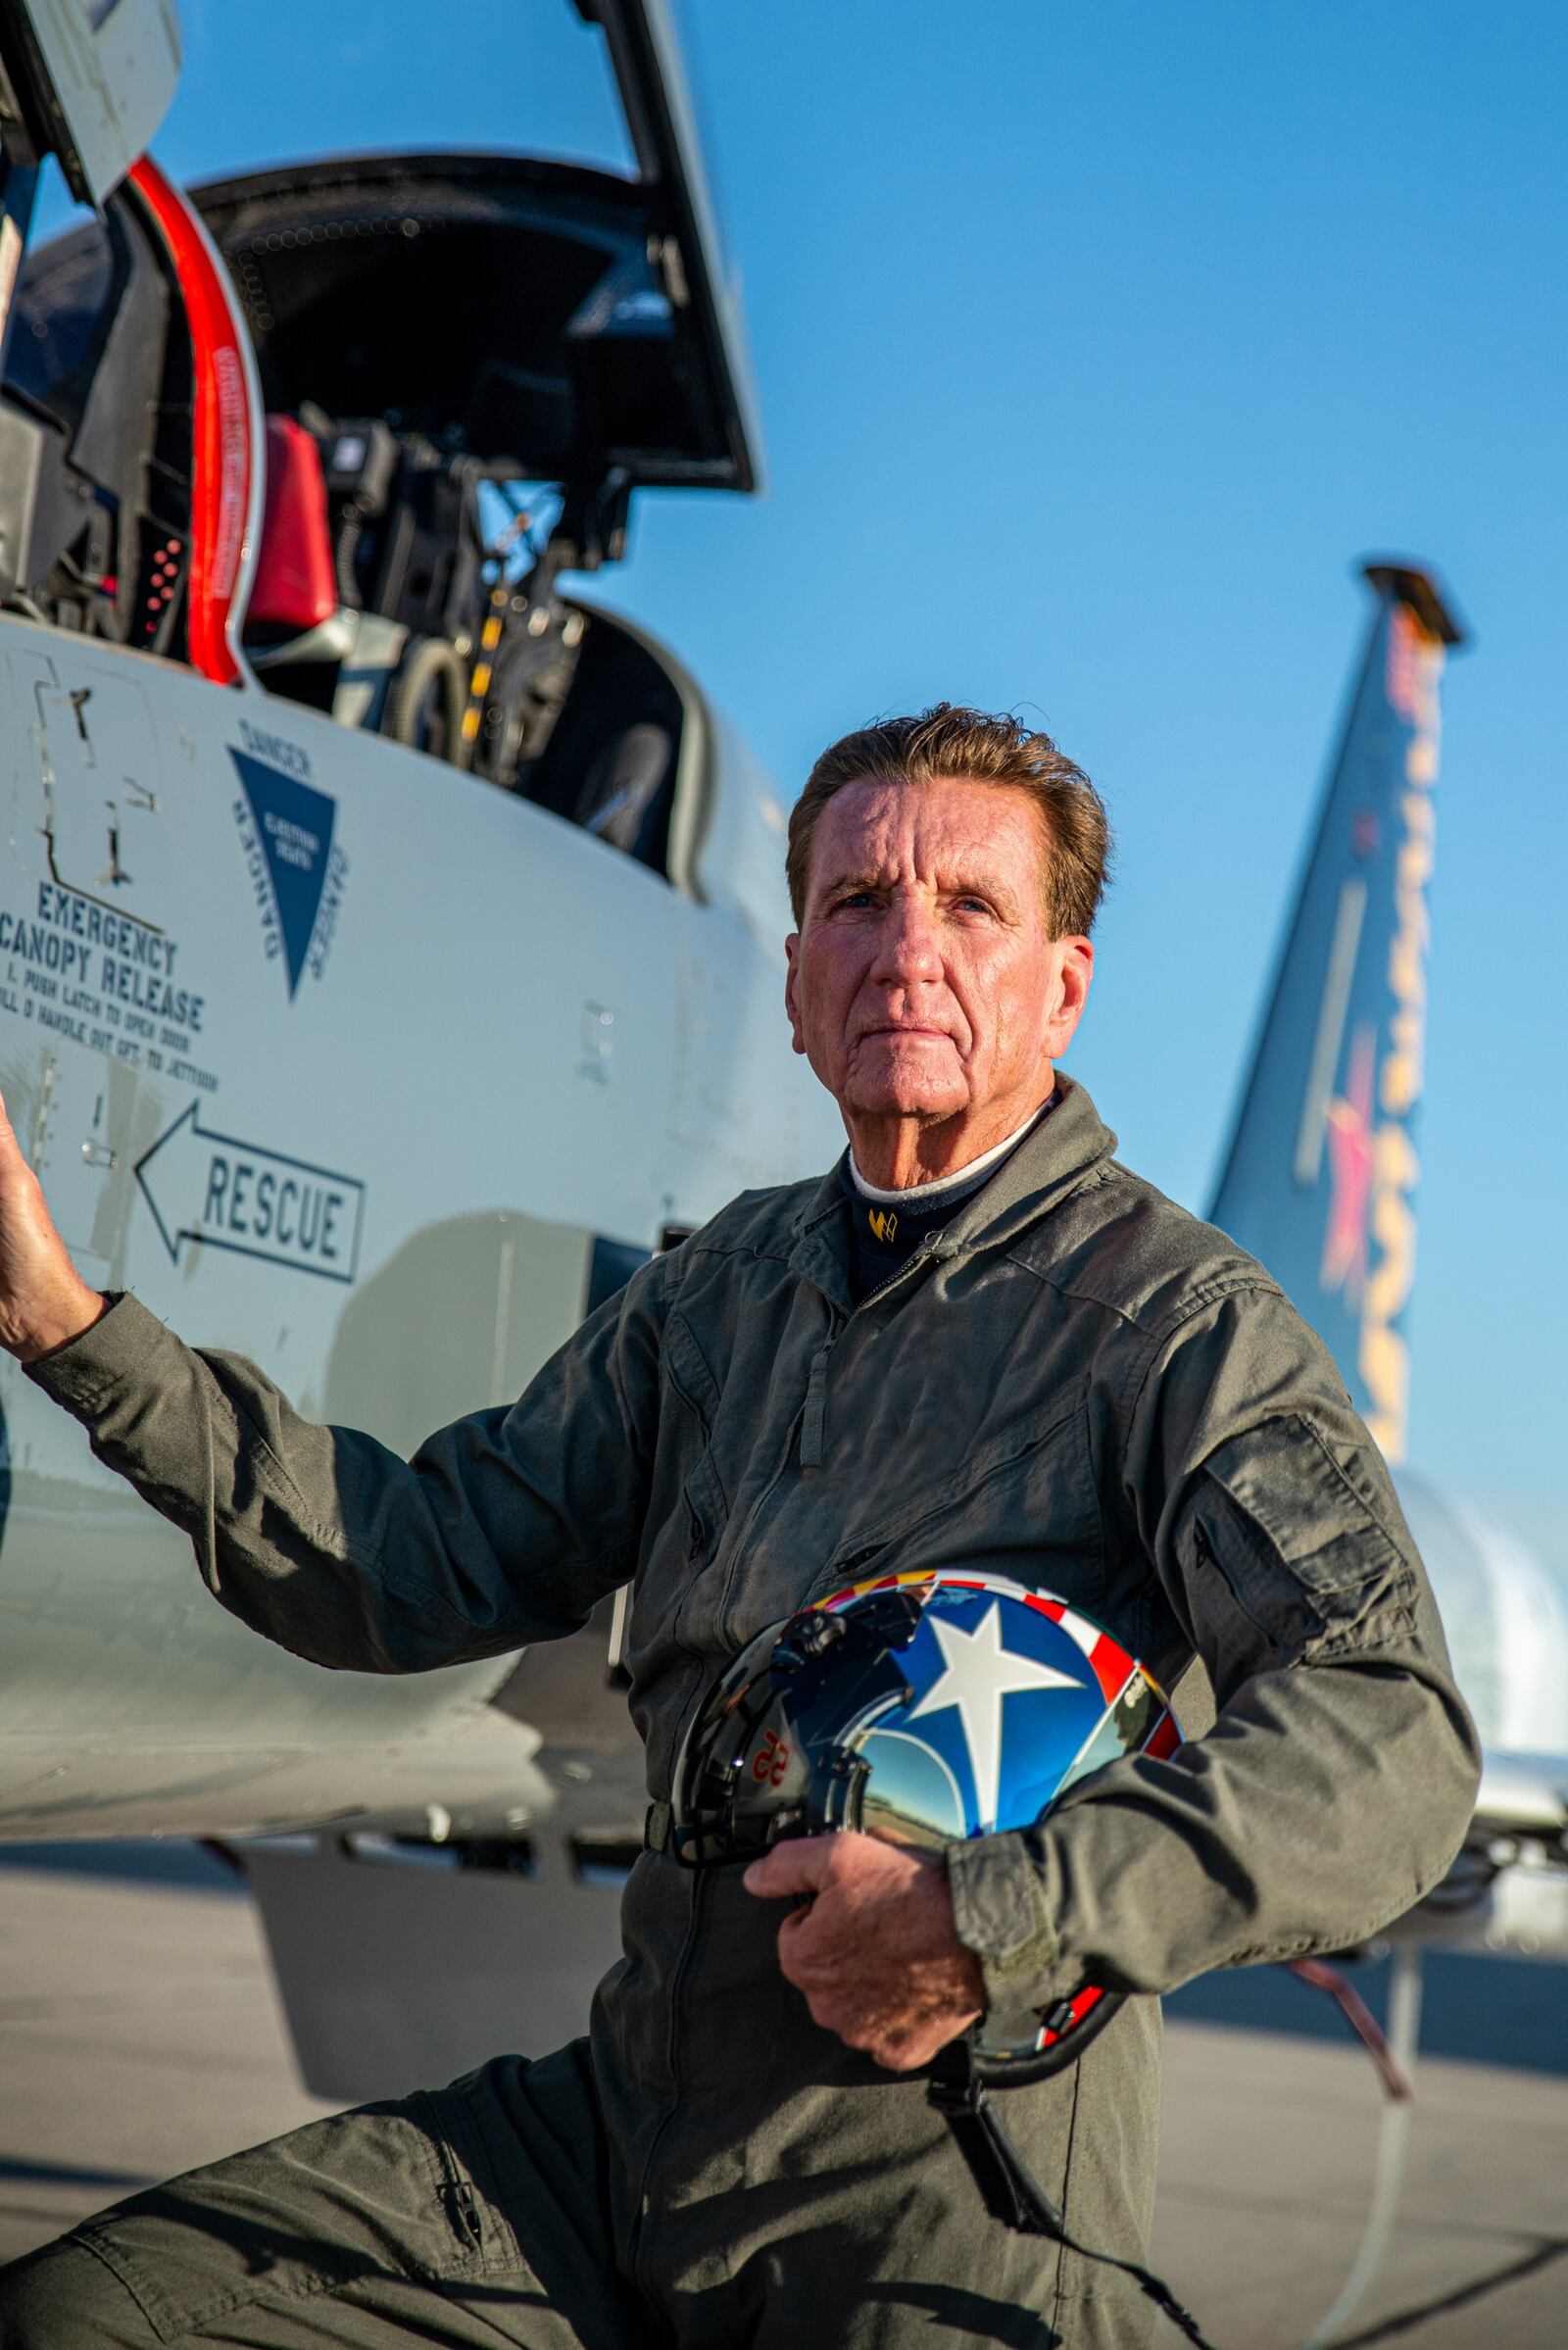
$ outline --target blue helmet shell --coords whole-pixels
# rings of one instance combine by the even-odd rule
[[[1170,1751],[1180,1735],[1152,1678],[1100,1626],[1063,1600],[993,1573],[956,1572],[884,1578],[836,1592],[752,1641],[715,1688],[688,1733],[677,1767],[674,1807],[676,1853],[695,1863],[752,1855],[784,1836],[851,1826],[925,1847],[1032,1824],[1078,1779],[1130,1751]]]
[[[968,1571],[888,1577],[835,1592],[756,1638],[715,1685],[688,1730],[676,1766],[671,1841],[677,1859],[694,1868],[756,1856],[783,1838],[849,1829],[935,1853],[957,1840],[1034,1825],[1072,1785],[1130,1752],[1165,1757],[1181,1742],[1177,1723],[1153,1679],[1104,1629],[1061,1598],[995,1574]],[[1088,1980],[1047,2009],[988,2016],[973,2036],[972,2059],[994,2083],[1036,2078],[1072,2060],[1121,2002]]]

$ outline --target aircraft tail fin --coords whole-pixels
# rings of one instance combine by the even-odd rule
[[[1405,1324],[1415,1270],[1416,1128],[1423,1082],[1428,910],[1440,732],[1439,687],[1447,650],[1465,639],[1427,572],[1392,562],[1363,568],[1379,602],[1236,1120],[1210,1218],[1265,1263],[1329,1346],[1356,1404],[1391,1462],[1402,1458],[1407,1415],[1408,1352]]]

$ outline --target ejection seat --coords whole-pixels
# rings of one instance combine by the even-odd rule
[[[244,645],[252,668],[273,689],[299,701],[321,702],[318,673],[325,669],[334,687],[338,670],[354,645],[354,613],[339,604],[320,454],[314,437],[293,416],[269,415],[265,426],[265,505],[252,586],[244,623]]]
[[[430,644],[404,624],[362,610],[342,596],[320,442],[316,433],[294,416],[269,415],[265,432],[265,503],[254,577],[246,614],[244,640],[249,664],[269,691],[325,711],[345,726],[382,733],[442,758],[462,762],[462,724],[467,682],[453,648],[436,643],[441,659],[431,675]]]

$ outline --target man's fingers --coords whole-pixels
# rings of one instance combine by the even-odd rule
[[[26,1363],[75,1338],[97,1321],[107,1308],[107,1298],[88,1287],[76,1270],[51,1217],[39,1184],[23,1152],[0,1102],[0,1346]]]
[[[21,1148],[11,1124],[4,1099],[0,1096],[0,1161],[21,1156]]]
[[[831,1881],[834,1862],[832,1836],[788,1838],[747,1867],[743,1880],[746,1889],[762,1898],[779,1898],[805,1892],[819,1893]]]
[[[819,1981],[834,1978],[842,1966],[842,1954],[835,1950],[832,1936],[824,1953],[820,1920],[813,1902],[784,1916],[776,1938],[780,1969],[787,1980],[808,1993]]]
[[[0,1177],[12,1193],[22,1186],[31,1188],[35,1180],[33,1170],[11,1122],[5,1101],[0,1097]]]

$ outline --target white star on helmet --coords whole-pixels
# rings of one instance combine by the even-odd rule
[[[984,1829],[995,1823],[999,1806],[1004,1697],[1016,1692],[1086,1687],[1084,1681],[1003,1646],[1000,1603],[994,1601],[973,1634],[934,1611],[926,1618],[940,1645],[945,1670],[909,1712],[908,1721],[955,1706],[958,1710],[974,1778],[979,1825]]]

